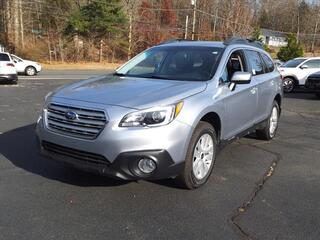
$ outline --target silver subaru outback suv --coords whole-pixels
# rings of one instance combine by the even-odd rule
[[[37,122],[37,133],[42,153],[54,159],[62,161],[84,170],[128,180],[147,179],[177,178],[186,188],[193,189],[202,186],[208,179],[213,169],[217,154],[224,145],[242,136],[255,132],[258,137],[267,140],[273,139],[277,131],[282,95],[282,82],[271,58],[258,43],[242,39],[232,39],[225,42],[187,41],[178,40],[162,43],[143,52],[116,70],[113,74],[97,77],[67,85],[47,95],[42,113]]]

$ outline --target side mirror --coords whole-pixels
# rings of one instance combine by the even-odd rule
[[[234,73],[231,79],[231,83],[238,84],[247,84],[251,82],[251,80],[252,74],[248,72],[240,72],[238,71]]]
[[[299,67],[302,69],[308,69],[309,68],[308,65],[303,65]]]

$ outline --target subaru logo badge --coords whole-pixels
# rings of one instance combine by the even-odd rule
[[[71,120],[76,120],[78,118],[78,114],[75,112],[71,111],[67,111],[65,114],[66,119]]]

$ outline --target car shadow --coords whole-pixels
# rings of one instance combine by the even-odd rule
[[[7,132],[0,134],[0,153],[14,165],[27,171],[44,177],[50,179],[60,181],[67,184],[82,186],[102,186],[109,187],[122,185],[130,182],[87,173],[70,167],[63,163],[52,160],[40,155],[39,148],[35,132],[35,124],[31,124],[26,126],[11,130]]]
[[[292,93],[288,93],[284,94],[284,97],[287,98],[293,99],[316,100],[320,100],[320,98],[315,95],[315,93],[309,92],[307,92],[303,90],[296,90],[296,91]]]

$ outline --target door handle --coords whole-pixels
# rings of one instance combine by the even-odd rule
[[[258,88],[254,87],[250,90],[251,94],[256,94],[257,90],[257,89]]]

